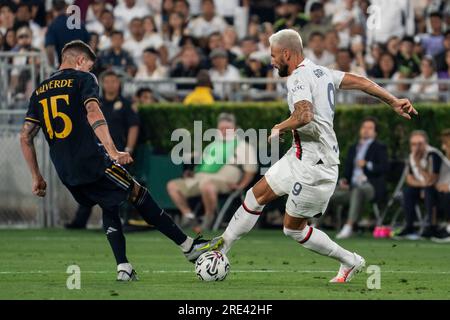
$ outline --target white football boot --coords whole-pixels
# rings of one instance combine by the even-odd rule
[[[130,263],[122,263],[117,266],[117,281],[137,281],[138,279],[136,271],[135,271]]]
[[[365,267],[366,262],[364,258],[355,253],[353,253],[354,257],[354,264],[350,265],[341,264],[340,268],[337,275],[332,279],[331,278],[330,283],[341,283],[350,282],[351,280],[356,274],[361,272]]]

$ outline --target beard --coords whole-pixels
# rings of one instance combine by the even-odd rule
[[[280,77],[287,77],[288,75],[288,66],[287,64],[283,64],[279,66],[278,73]]]

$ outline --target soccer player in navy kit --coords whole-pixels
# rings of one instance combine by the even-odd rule
[[[79,39],[65,45],[62,51],[62,62],[60,68],[46,80],[42,82],[32,94],[20,138],[23,154],[31,172],[33,181],[32,192],[39,197],[45,197],[46,183],[40,172],[33,140],[41,127],[50,148],[50,157],[61,180],[80,204],[87,206],[99,205],[103,211],[103,226],[117,262],[117,280],[127,281],[136,280],[136,273],[126,258],[125,241],[119,216],[119,205],[127,199],[134,205],[146,222],[153,225],[166,236],[179,245],[187,259],[193,263],[204,252],[215,249],[221,243],[212,243],[199,238],[193,239],[187,236],[155,202],[146,188],[139,185],[122,166],[131,163],[133,159],[128,152],[119,152],[114,144],[109,132],[107,123],[101,111],[99,103],[99,89],[96,77],[89,72],[96,60],[96,56],[90,47]]]

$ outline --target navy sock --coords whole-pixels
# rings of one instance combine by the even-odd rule
[[[103,209],[103,228],[105,232],[115,257],[117,264],[128,263],[126,255],[126,243],[124,235],[122,230],[122,226],[121,221],[119,215],[119,209],[120,208],[116,207],[112,209]]]
[[[162,233],[173,241],[178,245],[181,245],[187,238],[186,234],[178,227],[167,213],[159,207],[150,194],[147,189],[141,186],[137,197],[133,204],[145,221],[149,224],[154,226]]]

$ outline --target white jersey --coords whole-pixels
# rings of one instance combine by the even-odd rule
[[[314,108],[314,119],[308,124],[298,129],[294,130],[294,146],[296,150],[297,157],[306,163],[315,164],[321,160],[327,166],[335,165],[339,164],[339,147],[333,127],[333,122],[335,110],[335,91],[340,85],[345,73],[337,70],[331,70],[325,67],[317,65],[310,60],[305,58],[302,62],[292,73],[287,80],[287,87],[288,93],[287,100],[291,114],[293,112],[295,103],[304,100],[311,102]]]

